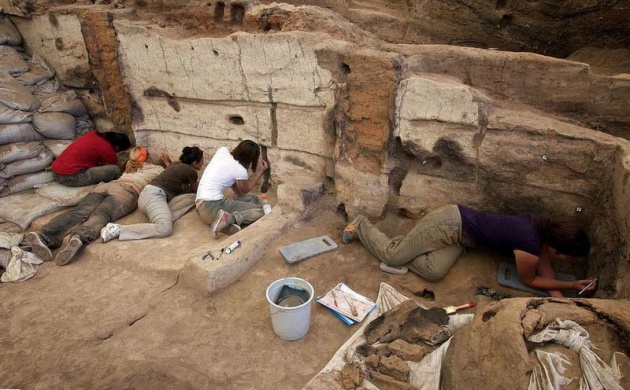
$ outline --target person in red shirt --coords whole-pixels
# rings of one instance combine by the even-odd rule
[[[72,187],[78,187],[110,181],[120,177],[121,173],[116,153],[130,148],[131,144],[129,138],[124,133],[108,132],[102,133],[92,130],[72,143],[56,158],[52,165],[52,169],[56,180],[61,184]]]

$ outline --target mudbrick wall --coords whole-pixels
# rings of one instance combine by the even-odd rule
[[[599,297],[630,298],[630,126],[630,54],[627,22],[630,12],[622,2],[499,1],[495,2],[454,1],[401,3],[317,2],[310,6],[240,2],[178,2],[139,0],[132,2],[24,2],[20,8],[1,0],[0,4],[25,39],[27,50],[42,55],[56,70],[63,83],[79,91],[98,128],[123,130],[153,151],[164,150],[175,156],[184,145],[195,144],[212,153],[219,145],[233,145],[246,137],[268,145],[276,182],[288,181],[297,176],[333,179],[339,206],[351,217],[359,213],[380,217],[388,209],[400,210],[414,217],[445,203],[464,203],[487,211],[575,214],[587,224],[595,246],[586,273],[600,277]],[[588,61],[612,55],[605,64],[590,65]]]

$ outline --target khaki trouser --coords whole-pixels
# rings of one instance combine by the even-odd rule
[[[253,223],[264,216],[264,214],[260,200],[256,195],[245,195],[235,199],[231,199],[225,198],[221,200],[213,201],[202,201],[197,207],[197,211],[202,221],[207,224],[211,225],[219,210],[227,211],[230,215],[229,224],[246,225]]]
[[[365,218],[357,222],[357,235],[365,247],[376,257],[381,261],[389,265],[400,266],[404,265],[422,277],[430,281],[436,281],[443,278],[465,248],[461,245],[462,229],[461,217],[457,205],[448,205],[429,212],[406,235],[389,238]]]

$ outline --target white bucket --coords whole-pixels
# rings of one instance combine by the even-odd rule
[[[306,335],[310,327],[311,308],[314,295],[314,289],[308,282],[302,279],[293,277],[289,277],[277,280],[268,286],[266,292],[266,296],[269,303],[272,324],[275,334],[285,340],[298,340]],[[290,307],[286,307],[276,304],[280,294],[281,290],[286,285],[290,287],[306,291],[308,298],[304,303],[298,306]]]

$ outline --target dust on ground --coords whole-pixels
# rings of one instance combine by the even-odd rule
[[[381,281],[386,282],[408,296],[428,288],[435,293],[435,301],[418,300],[429,307],[462,304],[474,299],[479,303],[489,302],[489,298],[474,295],[478,285],[485,285],[516,296],[528,295],[496,285],[496,272],[500,259],[481,253],[466,253],[440,283],[426,282],[414,274],[399,276],[379,272],[379,263],[357,241],[343,246],[339,235],[346,223],[330,201],[322,200],[310,215],[269,244],[263,257],[232,285],[210,296],[201,291],[191,290],[178,283],[178,272],[190,257],[187,250],[212,241],[209,227],[202,223],[193,210],[176,222],[173,234],[170,238],[89,244],[75,261],[64,267],[46,262],[34,278],[22,283],[0,285],[0,310],[5,321],[0,325],[1,366],[0,387],[30,389],[73,388],[151,389],[155,388],[299,389],[324,367],[336,351],[360,326],[346,326],[320,304],[313,302],[310,331],[302,340],[285,342],[273,333],[265,290],[274,280],[289,276],[304,278],[313,285],[316,295],[322,294],[341,281],[375,301]],[[277,250],[284,245],[327,234],[340,245],[337,250],[291,265],[285,262]],[[407,231],[413,221],[390,214],[379,224],[389,235]],[[121,221],[127,223],[142,221],[143,216],[137,211]]]

